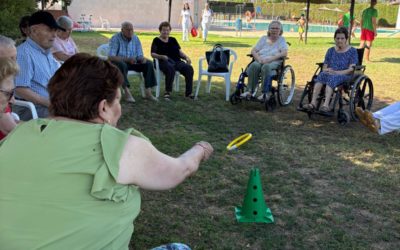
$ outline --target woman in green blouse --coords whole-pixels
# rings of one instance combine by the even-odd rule
[[[121,115],[120,90],[123,78],[118,69],[110,63],[86,54],[77,54],[66,61],[53,77],[49,84],[51,118],[34,120],[21,124],[0,143],[0,240],[2,249],[127,249],[133,230],[133,222],[140,210],[140,197],[139,188],[151,190],[165,190],[175,187],[196,171],[201,161],[208,159],[214,149],[206,142],[199,142],[176,159],[157,150],[143,135],[132,129],[123,131],[115,127]]]

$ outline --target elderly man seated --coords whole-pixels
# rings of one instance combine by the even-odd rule
[[[43,118],[48,117],[49,113],[48,109],[49,105],[49,95],[47,90],[47,86],[50,79],[58,69],[60,65],[53,56],[51,49],[58,29],[65,30],[59,27],[54,18],[50,13],[43,11],[39,11],[32,14],[29,20],[29,25],[30,31],[28,39],[23,43],[17,47],[17,62],[21,69],[15,80],[17,98],[32,102],[34,104],[39,117]],[[13,111],[17,113],[22,121],[31,119],[31,112],[25,108],[16,106]]]
[[[110,51],[109,49],[109,60],[119,68],[124,77],[123,90],[124,88],[125,101],[133,103],[135,101],[130,92],[129,87],[129,82],[127,78],[127,74],[130,69],[138,72],[142,72],[145,79],[146,98],[152,100],[158,100],[151,94],[151,88],[156,86],[156,81],[152,62],[144,57],[141,43],[138,37],[135,35],[132,23],[126,21],[121,24],[121,32],[114,35],[109,42]]]

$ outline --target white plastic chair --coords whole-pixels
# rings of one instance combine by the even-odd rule
[[[111,30],[110,29],[110,23],[108,19],[102,18],[101,16],[99,17],[101,25],[101,29]]]
[[[32,119],[37,119],[38,117],[36,109],[33,103],[28,101],[16,100],[13,103],[13,105],[20,106],[24,107],[30,110],[31,111]],[[19,120],[19,117],[18,118]]]
[[[195,95],[195,99],[197,99],[201,83],[201,77],[204,75],[208,76],[208,78],[206,90],[207,93],[210,93],[211,87],[211,80],[213,76],[219,77],[223,77],[225,82],[226,88],[226,101],[229,101],[230,96],[231,80],[230,80],[233,67],[233,65],[236,61],[237,60],[237,56],[236,52],[231,49],[227,48],[224,49],[230,50],[230,58],[229,71],[224,73],[208,72],[207,67],[203,69],[203,61],[207,58],[203,57],[199,58],[199,70],[198,81]]]
[[[97,49],[97,56],[102,59],[105,60],[109,59],[108,58],[109,50],[109,44],[101,44]],[[140,79],[140,87],[142,96],[145,97],[144,84],[144,78],[142,73],[137,71],[129,70],[128,72],[128,76],[138,76]]]
[[[155,62],[156,72],[155,70],[157,84],[156,89],[156,97],[158,98],[160,94],[161,78],[161,74],[163,74],[164,75],[162,71],[160,70],[159,65],[159,61],[156,57],[154,60]],[[175,75],[174,84],[174,89],[177,93],[179,90],[179,77],[180,75],[179,71],[176,71]]]

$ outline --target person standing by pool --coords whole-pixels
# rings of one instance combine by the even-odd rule
[[[365,48],[365,57],[366,61],[370,62],[370,58],[369,56],[373,41],[377,35],[377,21],[378,11],[373,7],[377,4],[377,0],[371,0],[371,4],[369,8],[365,9],[362,13],[361,26],[360,48]]]
[[[299,39],[300,42],[303,42],[303,35],[305,31],[305,20],[306,22],[304,14],[301,14],[301,16],[299,20],[297,22],[298,27]]]
[[[189,4],[187,1],[185,4],[184,2],[183,8],[181,12],[181,17],[180,21],[182,25],[182,41],[189,41],[189,23],[190,21],[193,28],[193,21],[190,10]]]
[[[201,24],[202,26],[203,43],[204,42],[207,40],[208,32],[209,29],[212,21],[212,17],[213,13],[209,6],[209,4],[207,1],[205,4],[205,7],[202,12]]]
[[[350,10],[345,14],[344,14],[342,18],[343,24],[343,26],[347,28],[349,32],[350,35],[351,33],[351,37],[355,38],[355,32],[354,34],[356,27],[355,23],[359,23],[355,18],[354,13],[351,21],[350,14]],[[352,23],[351,27],[351,31],[350,28],[350,23]]]

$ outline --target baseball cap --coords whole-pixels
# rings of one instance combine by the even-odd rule
[[[49,12],[43,11],[38,11],[34,13],[33,13],[29,19],[29,26],[35,25],[38,24],[44,24],[51,28],[59,29],[63,31],[65,31],[65,29],[59,26],[53,16]]]

